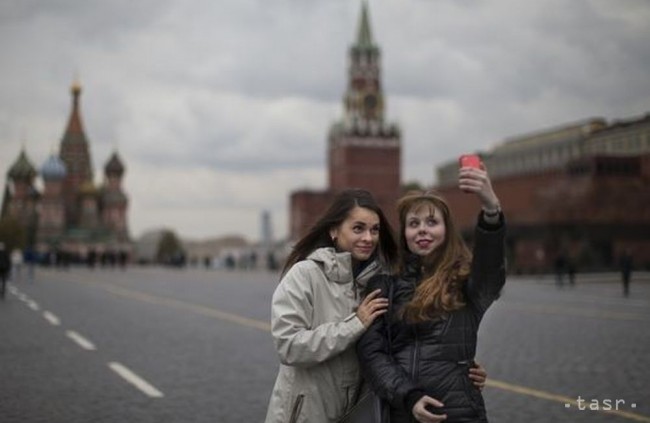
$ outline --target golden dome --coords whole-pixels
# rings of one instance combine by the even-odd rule
[[[79,194],[83,196],[91,196],[96,195],[98,191],[97,190],[92,182],[93,181],[86,181],[80,185],[79,190]]]

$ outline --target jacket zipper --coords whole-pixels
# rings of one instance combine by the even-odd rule
[[[304,398],[304,394],[299,394],[296,399],[292,408],[292,411],[289,423],[296,423],[300,414]]]
[[[417,381],[417,377],[419,372],[419,364],[418,362],[419,358],[419,354],[420,342],[417,330],[418,329],[414,328],[414,333],[415,343],[412,356],[411,375],[414,382]]]
[[[416,382],[419,371],[419,362],[418,364],[419,356],[420,342],[418,334],[417,326],[413,326],[413,330],[414,334],[415,342],[414,348],[412,356],[411,375],[414,383]]]

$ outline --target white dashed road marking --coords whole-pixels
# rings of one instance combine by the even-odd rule
[[[43,313],[43,317],[47,320],[53,325],[56,326],[60,325],[60,320],[57,316],[52,313],[48,311],[44,311]]]
[[[89,350],[96,350],[96,348],[94,344],[76,332],[74,331],[66,331],[66,335],[84,349]]]
[[[37,311],[41,308],[39,306],[35,301],[31,300],[27,302],[27,304],[32,310]]]
[[[128,382],[133,385],[145,394],[150,397],[156,398],[160,398],[164,396],[163,393],[150,384],[123,365],[117,362],[111,362],[107,364],[111,369]]]
[[[140,377],[132,371],[123,365],[117,362],[110,362],[107,366],[126,381],[134,386],[146,395],[153,398],[160,398],[165,395],[152,385]],[[93,343],[75,331],[67,330],[65,335],[72,340],[82,348],[89,351],[94,351],[97,349]],[[15,287],[11,286],[8,290],[16,296],[34,311],[38,311],[40,307],[36,302],[28,298],[25,294],[18,291]],[[43,316],[51,325],[56,326],[62,325],[60,319],[54,314],[48,311],[44,311]]]

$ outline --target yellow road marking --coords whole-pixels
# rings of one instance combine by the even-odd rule
[[[206,316],[212,317],[245,326],[270,332],[271,328],[270,323],[249,318],[201,305],[189,303],[174,299],[156,296],[119,287],[113,286],[103,287],[111,293],[145,302],[168,306],[175,308],[188,310]]]
[[[561,306],[530,304],[519,302],[510,302],[504,301],[497,306],[513,310],[545,314],[560,315],[567,315],[592,318],[597,318],[613,320],[634,321],[650,321],[650,316],[634,313],[596,310]]]
[[[245,317],[206,306],[187,302],[170,298],[163,297],[121,287],[112,284],[112,281],[103,281],[101,282],[91,281],[85,278],[69,277],[73,275],[67,275],[68,279],[79,283],[90,284],[98,286],[112,294],[145,302],[191,311],[198,314],[223,320],[238,324],[242,326],[249,327],[269,332],[271,331],[270,323]]]

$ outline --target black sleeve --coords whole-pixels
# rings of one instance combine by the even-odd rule
[[[486,223],[481,214],[475,230],[475,234],[470,278],[467,283],[466,291],[468,298],[477,308],[482,315],[499,296],[504,285],[506,277],[505,258],[505,242],[506,228],[504,216],[501,212],[498,222],[494,224]]]
[[[389,313],[385,313],[381,318],[376,319],[361,337],[357,344],[357,351],[362,372],[365,379],[379,396],[389,402],[394,408],[402,408],[406,406],[407,395],[418,388],[404,370],[392,360],[389,349],[388,334]],[[368,293],[381,287],[383,296],[388,296],[388,284],[394,283],[392,277],[385,275],[372,278],[368,284]]]

